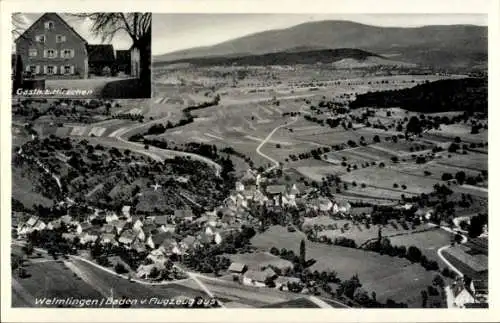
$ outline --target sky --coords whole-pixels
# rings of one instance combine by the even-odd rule
[[[78,33],[90,44],[113,44],[114,50],[122,50],[129,49],[132,44],[132,40],[128,34],[124,31],[119,31],[111,41],[102,42],[101,36],[96,36],[91,33],[90,30],[92,23],[89,19],[84,19],[67,14],[61,13],[60,16]],[[22,27],[24,31],[26,29],[40,17],[44,14],[42,13],[21,13],[19,18],[25,23]]]
[[[195,47],[212,45],[243,36],[267,30],[287,28],[301,23],[325,20],[347,20],[376,26],[399,27],[417,27],[427,25],[445,25],[458,24],[487,25],[487,15],[475,14],[152,14],[152,54],[157,55]]]

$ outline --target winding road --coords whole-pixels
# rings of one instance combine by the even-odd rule
[[[279,126],[275,128],[269,133],[267,137],[263,139],[259,146],[256,149],[256,153],[272,162],[274,165],[266,169],[264,173],[268,172],[274,169],[280,165],[278,161],[277,161],[271,157],[261,152],[260,150],[271,138],[277,130],[284,127],[289,126],[295,123],[298,119],[297,117],[294,117],[292,121]]]

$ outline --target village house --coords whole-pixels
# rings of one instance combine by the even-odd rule
[[[233,274],[237,274],[239,275],[245,273],[245,272],[248,268],[246,264],[236,262],[232,262],[228,269],[229,272]]]
[[[415,217],[419,218],[419,220],[423,221],[425,218],[425,220],[429,220],[434,212],[434,210],[430,208],[419,208],[414,214]]]
[[[115,220],[109,223],[115,228],[117,234],[121,234],[122,231],[125,227],[127,223],[123,220]]]
[[[235,188],[237,192],[241,192],[245,190],[245,188],[244,184],[238,181],[238,182],[235,183]]]
[[[269,195],[275,197],[273,196],[285,195],[286,193],[286,186],[284,185],[268,185],[266,188],[266,193]]]
[[[80,235],[81,234],[85,231],[93,227],[93,225],[91,223],[87,222],[80,222],[82,223],[77,223],[75,227],[75,232]]]
[[[191,209],[187,208],[189,209],[179,209],[175,210],[174,214],[174,218],[179,221],[192,221],[194,216]]]
[[[83,244],[89,243],[93,243],[97,241],[100,235],[100,233],[99,229],[92,227],[88,228],[86,228],[83,232],[79,234],[80,243]]]
[[[154,262],[150,264],[143,264],[138,267],[136,274],[139,277],[143,279],[147,279],[154,278],[156,277],[151,277],[151,273],[154,271],[158,272],[159,271],[158,264],[159,266],[159,262]]]
[[[118,239],[118,241],[126,246],[130,246],[137,236],[137,234],[130,229],[126,230],[124,230],[120,235]]]
[[[73,223],[73,220],[71,216],[69,215],[65,215],[60,218],[61,222],[65,224],[65,225],[69,225]]]
[[[163,265],[164,262],[167,261],[167,258],[163,250],[161,249],[154,249],[148,254],[146,258],[154,264],[159,265]]]
[[[66,232],[62,233],[62,238],[67,241],[71,242],[75,240],[74,239],[78,236],[74,233],[71,233]]]
[[[172,239],[165,239],[161,244],[158,249],[163,250],[163,251],[167,256],[172,255],[181,255],[182,253],[181,248],[175,239],[171,238]]]
[[[106,223],[111,223],[111,222],[119,220],[119,219],[118,215],[114,212],[107,212],[105,216],[105,219]]]
[[[132,230],[136,235],[136,237],[139,241],[143,242],[145,241],[147,236],[141,227],[133,227]]]
[[[116,232],[115,227],[113,225],[109,224],[104,224],[101,228],[101,232],[108,234],[115,234]]]
[[[276,278],[277,276],[275,272],[272,269],[268,268],[264,269],[266,270],[261,271],[253,270],[249,270],[245,272],[242,278],[242,283],[245,285],[259,287],[265,287],[268,280],[272,280]]]
[[[57,220],[50,221],[47,225],[46,229],[51,230],[56,230],[61,228],[62,227],[62,223],[61,219],[55,219]]]
[[[116,246],[118,245],[118,242],[115,237],[115,234],[109,233],[104,233],[102,234],[101,235],[99,241],[100,244],[110,244]]]
[[[474,297],[473,296],[470,291],[466,288],[462,280],[458,282],[455,282],[451,289],[452,294],[453,298],[453,304],[454,306],[460,308],[464,308],[465,303],[474,303],[475,301]]]
[[[183,239],[181,240],[180,245],[181,248],[184,252],[195,247],[196,247],[196,239],[194,236],[188,235]]]
[[[131,206],[128,205],[124,205],[122,208],[121,213],[122,211],[123,216],[128,217],[126,218],[130,217],[130,214]]]
[[[200,234],[196,237],[198,243],[202,245],[208,245],[213,243],[214,239],[213,235],[208,235],[204,232]]]
[[[146,244],[142,241],[138,239],[137,239],[133,241],[130,247],[133,251],[134,250],[139,253],[143,253],[147,251]]]
[[[283,291],[288,291],[288,288],[289,284],[302,284],[302,283],[300,279],[301,278],[284,276],[279,276],[274,280],[275,286],[276,284],[275,288],[276,288]]]
[[[64,76],[66,78],[88,78],[88,64],[87,41],[80,35],[56,13],[45,13],[37,20],[21,35],[15,40],[16,50],[16,54],[20,56],[24,65],[25,72],[31,75],[43,75],[46,77]]]
[[[32,216],[24,223],[20,223],[18,226],[17,232],[20,236],[28,234],[34,231],[40,231],[45,229],[47,225],[41,220],[37,217],[36,216]]]
[[[157,215],[159,216],[154,216],[153,221],[154,224],[158,226],[161,226],[169,224],[170,222],[171,217],[168,215]]]
[[[88,60],[88,64],[89,74],[100,76],[109,76],[116,71],[115,60],[116,60],[113,45],[109,44],[99,44],[95,45],[87,45]]]

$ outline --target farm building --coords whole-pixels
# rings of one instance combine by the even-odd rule
[[[466,303],[473,303],[475,302],[474,298],[471,293],[465,286],[462,282],[458,282],[450,288],[453,296],[453,302],[454,306],[461,308],[463,308]]]
[[[301,280],[300,279],[295,277],[280,276],[278,277],[277,277],[275,281],[276,287],[277,288],[281,290],[288,291],[288,285],[291,284],[301,284]]]
[[[100,76],[108,76],[112,74],[116,70],[115,63],[115,55],[113,45],[109,44],[99,44],[97,45],[87,45],[88,59],[89,69],[89,73]]]
[[[246,285],[258,287],[265,287],[266,283],[269,279],[273,279],[277,276],[275,272],[271,269],[269,268],[264,269],[266,270],[260,271],[253,270],[249,270],[243,275],[242,282],[245,286]]]
[[[229,272],[237,274],[241,274],[245,272],[247,270],[247,266],[246,265],[241,263],[233,262],[228,269]]]

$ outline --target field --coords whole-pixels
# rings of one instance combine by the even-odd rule
[[[399,246],[406,246],[407,248],[412,245],[418,247],[422,252],[425,255],[430,259],[438,261],[440,265],[440,268],[444,268],[444,264],[438,256],[437,251],[439,248],[449,244],[452,241],[453,237],[449,232],[437,228],[424,232],[418,233],[414,233],[409,235],[390,237],[391,244]]]
[[[241,254],[227,255],[227,257],[231,259],[232,262],[237,262],[242,263],[247,265],[249,269],[258,270],[265,266],[272,265],[278,267],[293,267],[292,263],[288,261],[272,255],[266,252],[256,252],[258,253]]]
[[[342,221],[338,225],[339,229],[331,230],[325,230],[318,233],[318,236],[325,236],[330,238],[333,240],[338,237],[345,237],[354,240],[358,246],[369,240],[377,238],[378,234],[379,227],[374,225],[367,229],[363,224],[353,225],[351,221],[349,224],[349,230],[344,230],[343,234],[340,229]],[[395,235],[401,235],[402,239],[406,237],[411,237],[416,231],[425,230],[427,226],[423,225],[419,226],[414,229],[404,230],[400,224],[393,222],[395,223],[387,225],[382,228],[382,235],[385,237],[389,237]]]
[[[31,276],[27,278],[23,278],[13,277],[13,294],[12,307],[35,307],[34,299],[45,297],[50,298],[54,297],[61,298],[67,298],[72,297],[76,299],[100,299],[104,296],[98,290],[77,277],[61,261],[45,260],[45,262],[30,263],[27,267],[27,271]]]
[[[200,296],[205,297],[207,295],[200,291],[186,287],[184,285],[175,283],[163,285],[144,285],[128,281],[103,271],[81,260],[72,260],[76,270],[85,282],[97,288],[106,295],[109,295],[112,289],[115,300],[124,297],[134,299],[149,299],[153,297],[161,298],[194,297]],[[161,305],[149,304],[144,304],[139,307],[162,307]]]
[[[363,286],[368,292],[375,291],[379,300],[385,300],[389,298],[400,301],[406,301],[410,307],[421,307],[421,300],[420,291],[432,283],[433,276],[418,264],[412,264],[407,260],[400,258],[387,256],[361,250],[310,242],[306,242],[306,257],[318,261],[309,269],[318,271],[327,270],[335,270],[341,279],[347,279],[357,273]],[[298,232],[290,233],[285,228],[272,226],[269,230],[252,238],[252,244],[261,250],[268,250],[272,247],[292,249],[295,253],[299,252],[300,241],[303,236]]]

